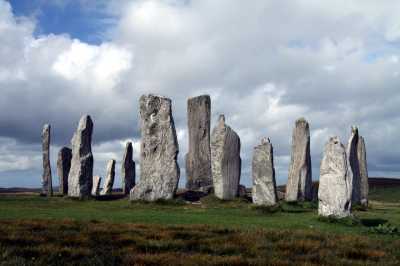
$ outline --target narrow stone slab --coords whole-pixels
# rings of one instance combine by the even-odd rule
[[[238,188],[240,180],[241,169],[240,146],[240,137],[230,127],[225,124],[225,119],[224,115],[220,115],[217,126],[213,130],[211,138],[211,153],[212,173],[215,197],[225,200],[230,200],[238,195]]]
[[[270,206],[274,205],[278,202],[276,186],[275,175],[275,171],[273,157],[273,148],[271,143],[269,139],[264,138],[258,146],[254,147],[253,157],[252,164],[252,179],[253,177],[252,195],[253,203],[260,205],[266,205]]]
[[[338,218],[342,218],[351,215],[352,176],[352,172],[350,167],[348,161],[344,145],[340,141],[338,137],[334,137],[329,139],[325,146],[323,158],[321,162],[319,187],[318,196],[319,201],[318,212],[319,215],[328,217],[330,216]]]
[[[72,155],[72,151],[70,148],[66,147],[62,147],[59,152],[58,154],[57,165],[57,170],[59,178],[59,193],[63,195],[67,195],[68,193],[68,176],[70,171]]]
[[[91,145],[93,128],[93,123],[91,117],[86,115],[80,119],[78,127],[71,141],[72,147],[72,153],[71,166],[70,171],[68,177],[68,196],[73,197],[79,197],[81,198],[90,196],[92,188],[93,174],[93,157],[91,149]]]
[[[101,177],[99,176],[94,176],[93,179],[93,184],[91,194],[92,196],[96,196],[95,197],[100,195],[100,189]]]
[[[366,206],[368,206],[368,195],[369,191],[368,176],[367,162],[365,141],[363,137],[359,136],[358,144],[357,149],[357,156],[359,165],[360,185],[360,201],[361,205]]]
[[[188,124],[189,146],[189,152],[187,153],[185,158],[186,162],[186,177],[187,179],[186,188],[190,190],[203,190],[212,186],[211,160],[210,139],[210,124],[211,100],[209,95],[202,95],[188,99],[187,106]]]
[[[288,180],[286,188],[286,201],[297,201],[312,200],[312,172],[310,150],[310,131],[308,122],[303,118],[301,118],[296,121],[294,131],[293,129],[292,143],[292,147],[291,160],[289,170]]]
[[[358,129],[356,126],[352,126],[351,131],[351,135],[348,142],[347,149],[348,162],[352,172],[352,203],[353,205],[362,203],[361,202],[361,181],[359,164],[358,157],[358,142],[359,138]]]
[[[108,161],[107,167],[106,176],[103,188],[101,192],[101,195],[111,195],[115,177],[115,167],[116,161],[112,159]]]
[[[151,95],[143,95],[140,99],[139,103],[140,109],[141,137],[140,174],[140,179],[138,184],[130,191],[130,200],[139,200],[154,201],[160,199],[172,199],[177,189],[180,175],[180,171],[177,160],[179,150],[175,127],[172,112],[172,107],[171,100],[166,97]]]
[[[52,176],[50,162],[50,141],[51,127],[49,124],[45,124],[43,128],[41,136],[42,136],[42,152],[43,164],[42,185],[42,194],[49,196],[53,196],[52,180]]]
[[[122,175],[122,190],[124,195],[125,195],[129,194],[130,190],[135,186],[135,179],[136,175],[135,168],[135,163],[133,160],[133,151],[132,144],[131,142],[127,142],[122,163],[121,171]]]

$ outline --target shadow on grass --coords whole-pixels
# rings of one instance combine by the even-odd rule
[[[375,218],[363,218],[365,219],[361,219],[360,222],[363,226],[369,227],[373,227],[377,226],[381,224],[384,224],[388,222],[389,221],[385,219]]]

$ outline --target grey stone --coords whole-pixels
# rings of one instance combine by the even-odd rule
[[[49,124],[45,124],[41,135],[42,139],[42,152],[43,164],[42,185],[42,194],[49,196],[53,196],[52,180],[52,176],[50,162],[50,143],[51,127]]]
[[[353,205],[362,203],[361,202],[361,181],[359,164],[358,157],[358,142],[359,138],[358,129],[356,126],[352,126],[351,131],[351,135],[348,142],[347,147],[347,152],[349,167],[351,168],[352,174],[352,203]]]
[[[278,201],[276,186],[275,173],[274,163],[273,158],[273,148],[271,143],[269,139],[264,138],[258,146],[254,147],[254,150],[252,164],[252,180],[253,178],[252,195],[253,203],[260,205],[275,205]]]
[[[175,127],[172,112],[171,100],[166,97],[151,95],[142,95],[139,102],[141,130],[140,178],[138,184],[130,191],[130,200],[139,200],[154,201],[160,199],[172,199],[177,189],[180,175],[180,171],[177,160],[179,150]]]
[[[212,173],[215,196],[226,201],[232,199],[238,195],[238,188],[240,180],[241,169],[240,146],[240,138],[230,127],[225,124],[225,119],[224,115],[220,115],[217,126],[213,130],[211,138],[211,155]]]
[[[104,183],[103,188],[101,192],[101,195],[111,195],[115,177],[115,167],[116,161],[112,159],[108,161],[106,173],[106,177]]]
[[[294,131],[293,129],[292,143],[292,147],[291,160],[289,170],[288,180],[286,188],[286,201],[297,201],[312,200],[312,172],[310,150],[310,136],[309,123],[303,118],[301,118],[296,121]]]
[[[328,217],[330,216],[338,218],[342,218],[351,215],[352,176],[352,172],[350,167],[348,161],[344,145],[340,143],[339,137],[331,137],[325,146],[324,153],[321,163],[318,197],[319,202],[318,211],[319,215]]]
[[[77,197],[82,198],[90,196],[92,187],[93,175],[93,157],[91,149],[91,145],[93,128],[93,123],[90,116],[86,115],[80,119],[78,127],[71,141],[72,147],[72,153],[71,166],[70,171],[68,177],[68,196],[73,197]]]
[[[202,187],[208,187],[212,185],[211,162],[210,137],[210,122],[211,100],[209,95],[201,95],[201,96],[190,98],[187,103],[188,128],[189,142],[189,152],[187,153],[185,158],[186,162],[186,177],[187,179],[186,188],[190,190],[202,190]]]
[[[100,189],[101,177],[97,176],[94,176],[93,179],[93,184],[91,194],[92,196],[96,196],[95,197],[100,195]]]
[[[125,195],[129,194],[130,190],[135,186],[135,179],[136,175],[135,168],[135,163],[133,160],[133,151],[132,144],[131,142],[127,142],[122,163],[121,171],[122,175],[122,190],[124,195]]]
[[[368,174],[367,163],[366,154],[365,139],[361,136],[359,136],[358,144],[357,149],[357,155],[359,164],[360,182],[360,198],[361,202],[360,202],[363,206],[367,206],[368,204],[368,195],[369,191]]]
[[[58,154],[57,164],[57,168],[59,179],[59,192],[63,195],[67,195],[68,193],[68,176],[70,171],[72,155],[72,151],[71,149],[67,147],[62,147],[64,148],[61,148]]]

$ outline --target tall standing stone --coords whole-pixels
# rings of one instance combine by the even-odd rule
[[[340,143],[339,137],[333,137],[326,143],[323,158],[321,162],[319,187],[318,196],[319,201],[318,214],[322,216],[332,216],[338,218],[342,218],[350,215],[351,209],[352,187],[352,172],[348,162],[344,145]]]
[[[267,206],[275,205],[278,201],[276,186],[275,173],[274,163],[273,158],[273,148],[271,143],[269,139],[264,138],[258,146],[254,147],[254,150],[252,164],[252,179],[253,177],[252,195],[253,203],[260,205],[269,205]]]
[[[91,194],[93,196],[99,196],[100,194],[100,189],[101,177],[97,176],[94,176],[93,179],[93,184]]]
[[[102,195],[111,195],[115,177],[115,167],[116,161],[112,159],[108,161],[107,167],[107,171],[105,180],[102,191],[101,192]]]
[[[50,162],[50,141],[51,127],[49,124],[45,124],[43,128],[41,136],[42,138],[42,151],[43,165],[42,186],[42,194],[49,196],[53,196],[52,181],[52,176]]]
[[[130,191],[130,200],[139,200],[154,201],[160,199],[172,199],[177,189],[180,175],[180,171],[177,160],[179,150],[175,127],[172,112],[172,107],[171,100],[166,97],[151,95],[143,95],[140,99],[139,104],[140,108],[141,140],[140,179],[138,184]]]
[[[367,163],[366,154],[366,150],[364,138],[361,136],[359,136],[358,144],[357,149],[357,155],[359,164],[360,178],[360,196],[361,202],[360,202],[363,206],[367,206],[368,204],[368,195],[369,191],[368,176]]]
[[[68,176],[70,171],[72,155],[72,151],[71,149],[67,147],[62,147],[64,148],[61,148],[58,154],[57,166],[57,170],[59,178],[59,190],[60,194],[65,195],[69,194],[68,193]]]
[[[121,171],[122,175],[122,190],[124,195],[125,195],[129,194],[130,190],[135,186],[135,179],[136,175],[135,170],[135,163],[133,160],[133,152],[132,143],[128,142],[125,149],[124,156],[122,162],[122,167]]]
[[[312,172],[310,150],[310,131],[308,122],[303,118],[301,118],[296,121],[294,131],[293,129],[291,161],[290,165],[289,170],[288,180],[286,188],[286,201],[297,201],[312,200]]]
[[[73,197],[86,197],[90,196],[92,187],[93,171],[93,157],[91,149],[91,145],[93,128],[93,123],[91,117],[86,115],[80,119],[78,127],[71,141],[72,147],[72,155],[71,166],[70,171],[68,177],[68,196]]]
[[[348,142],[347,148],[347,152],[349,167],[351,168],[352,172],[352,204],[360,204],[361,202],[361,181],[359,164],[358,157],[358,142],[359,138],[358,129],[356,126],[352,126],[351,131],[351,135]]]
[[[225,124],[225,119],[224,115],[220,115],[217,126],[213,130],[211,138],[211,155],[212,173],[215,196],[224,200],[228,200],[232,199],[238,195],[238,190],[240,179],[241,169],[240,146],[240,138],[229,126]]]
[[[201,96],[190,98],[187,103],[188,126],[189,140],[189,151],[186,155],[186,175],[187,179],[186,188],[190,190],[201,190],[211,186],[212,185],[211,162],[210,139],[210,122],[211,100],[209,95],[201,95]]]

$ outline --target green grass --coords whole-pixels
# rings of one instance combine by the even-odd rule
[[[320,219],[317,214],[317,203],[294,204],[282,203],[275,207],[257,207],[242,199],[231,201],[222,201],[210,196],[202,199],[202,204],[187,204],[179,200],[153,203],[130,202],[126,199],[107,201],[86,200],[82,201],[60,197],[12,196],[0,196],[0,265],[30,264],[43,265],[54,264],[56,258],[51,249],[61,253],[60,258],[73,264],[85,257],[84,264],[90,265],[135,264],[155,264],[162,261],[168,261],[177,265],[180,259],[188,258],[196,264],[253,264],[264,265],[263,260],[278,265],[287,265],[294,261],[318,265],[323,264],[377,264],[394,265],[399,263],[400,237],[392,228],[400,228],[400,204],[395,202],[371,201],[367,211],[355,211],[352,219],[339,221],[332,219]],[[381,224],[391,224],[386,228],[373,229]],[[114,255],[114,260],[105,257],[104,252]],[[51,253],[51,260],[46,259],[46,252]],[[70,239],[72,244],[68,244],[65,239]],[[30,260],[30,254],[34,257],[34,261]]]

